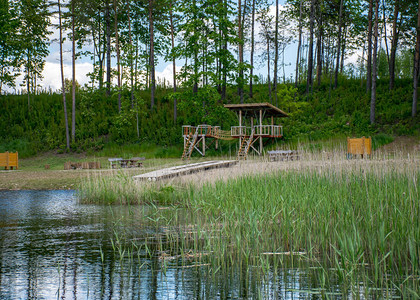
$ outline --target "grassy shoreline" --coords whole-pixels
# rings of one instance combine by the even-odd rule
[[[419,152],[398,148],[376,152],[371,159],[347,159],[343,148],[337,150],[305,151],[300,149],[300,161],[269,162],[261,158],[254,158],[227,169],[218,169],[154,183],[135,182],[132,175],[170,164],[184,163],[179,160],[149,160],[149,164],[142,169],[87,171],[45,171],[32,174],[74,174],[79,182],[79,196],[82,203],[132,205],[148,203],[153,212],[148,218],[151,226],[156,226],[157,235],[143,241],[118,238],[118,252],[146,251],[150,256],[171,257],[194,257],[198,265],[208,265],[210,272],[228,273],[234,268],[259,270],[262,279],[272,270],[281,269],[286,263],[289,268],[303,268],[311,273],[322,296],[327,298],[338,284],[345,299],[349,295],[359,298],[389,298],[393,297],[418,298],[420,294],[420,179],[420,157]]]
[[[19,170],[0,170],[0,190],[49,190],[76,189],[85,179],[98,174],[103,177],[113,176],[117,173],[121,173],[130,176],[136,175],[166,166],[170,166],[182,163],[179,159],[146,159],[143,164],[145,166],[141,168],[119,169],[113,170],[109,168],[108,157],[100,157],[80,155],[60,155],[44,154],[40,156],[28,159],[23,159],[19,160]],[[76,162],[91,161],[96,161],[101,163],[102,168],[95,170],[64,170],[64,163],[68,161]],[[45,169],[45,165],[49,165],[49,169]]]
[[[0,170],[0,190],[39,189],[76,189],[81,182],[85,179],[93,176],[98,173],[105,177],[110,176],[116,172],[109,170],[108,158],[113,157],[129,157],[142,156],[146,157],[144,164],[144,168],[138,169],[121,170],[122,173],[128,176],[135,175],[160,168],[186,163],[180,160],[179,157],[165,158],[155,158],[160,149],[153,147],[143,147],[128,145],[122,146],[109,147],[95,154],[88,155],[87,153],[58,154],[53,152],[44,153],[34,157],[21,159],[19,161],[19,170],[8,171]],[[345,147],[345,139],[336,137],[328,140],[313,141],[313,142],[308,141],[299,143],[294,142],[289,144],[281,142],[276,146],[282,149],[297,149],[306,153],[312,153],[315,155],[323,155],[325,159],[332,154],[341,155],[342,153],[336,150],[344,151]],[[396,137],[393,143],[382,146],[391,140],[376,137],[375,147],[380,147],[380,151],[375,151],[375,156],[385,156],[389,157],[397,153],[406,152],[419,154],[420,148],[420,137]],[[89,161],[101,162],[102,167],[100,170],[78,170],[64,171],[63,166],[66,161],[80,162]],[[218,159],[235,159],[235,157],[211,157],[201,158],[193,157],[192,162],[207,160]],[[311,160],[314,155],[305,158]],[[45,165],[49,165],[49,169],[45,170]],[[192,179],[188,176],[186,180]],[[176,155],[177,151],[171,154]],[[229,153],[234,155],[234,151]],[[257,161],[262,160],[257,157]]]
[[[154,218],[157,228],[166,228],[161,240],[167,242],[165,253],[169,256],[178,256],[184,253],[206,253],[198,262],[227,273],[233,266],[253,267],[265,274],[270,269],[280,267],[288,260],[294,266],[302,267],[312,271],[322,290],[326,292],[337,282],[346,291],[354,296],[387,298],[394,295],[412,298],[420,295],[420,203],[420,158],[418,154],[396,153],[378,153],[371,159],[346,160],[342,151],[328,153],[303,153],[300,161],[272,163],[260,160],[241,162],[237,167],[194,174],[161,183],[139,183],[120,174],[113,177],[92,177],[81,185],[81,200],[90,203],[133,205],[137,203],[150,203],[169,207],[164,213],[157,209]],[[178,212],[181,207],[189,212],[187,219],[180,220]]]

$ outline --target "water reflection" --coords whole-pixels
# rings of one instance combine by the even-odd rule
[[[194,266],[198,262],[185,263],[178,260],[164,261],[157,256],[151,257],[147,254],[155,249],[137,247],[146,239],[155,236],[158,230],[147,217],[150,210],[146,207],[111,207],[78,204],[74,191],[0,191],[0,299],[228,299],[249,298],[286,299],[315,298],[320,295],[302,292],[302,290],[313,290],[313,284],[308,273],[297,269],[287,269],[273,270],[263,277],[252,271],[252,267],[235,267],[226,275],[219,275],[208,265]]]

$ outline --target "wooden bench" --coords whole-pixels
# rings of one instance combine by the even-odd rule
[[[271,151],[268,151],[269,157],[269,161],[282,161],[287,160],[287,161],[291,160],[291,161],[295,160],[299,160],[299,158],[298,151],[290,150],[275,150]]]
[[[4,153],[0,153],[0,167],[5,167],[6,170],[12,169],[15,167],[17,170],[18,168],[18,152],[12,153],[6,152]]]

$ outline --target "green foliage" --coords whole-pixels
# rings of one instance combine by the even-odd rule
[[[300,114],[309,107],[309,103],[304,101],[299,101],[298,94],[298,89],[290,85],[285,84],[281,84],[277,86],[277,93],[279,101],[279,107],[284,111],[288,113],[290,117],[294,117]]]
[[[220,103],[220,96],[216,89],[209,86],[205,86],[196,93],[189,91],[181,93],[177,93],[171,96],[181,100],[178,106],[180,112],[181,112],[187,117],[183,120],[189,125],[194,125],[205,124],[222,126],[227,121],[233,121],[229,110],[223,107]]]
[[[10,6],[8,0],[0,0],[0,34],[0,58],[0,93],[1,95],[3,85],[11,87],[15,86],[15,80],[19,73],[15,71],[19,65],[19,53],[20,47],[18,39],[18,28],[20,23],[17,17],[17,12],[15,8]]]
[[[124,97],[121,100],[121,112],[113,117],[111,130],[110,132],[112,139],[118,143],[122,143],[128,140],[133,140],[135,132],[129,129],[135,128],[136,113],[137,111],[133,108],[131,108],[129,100]]]
[[[176,94],[170,89],[157,88],[156,93],[156,104],[154,110],[150,111],[150,102],[143,100],[151,98],[148,91],[135,91],[133,102],[129,89],[122,89],[122,111],[118,113],[118,101],[116,91],[111,97],[107,97],[103,90],[83,88],[77,93],[76,108],[76,141],[71,145],[72,151],[99,151],[114,147],[126,147],[131,144],[134,150],[129,153],[148,152],[150,156],[167,157],[178,157],[182,146],[181,125],[193,125],[206,124],[220,126],[226,130],[237,124],[237,118],[234,113],[224,108],[220,93],[214,87],[206,86],[194,93],[191,89],[179,89]],[[330,91],[328,81],[315,88],[311,97],[304,97],[305,87],[299,85],[297,89],[289,84],[278,85],[279,108],[291,115],[278,121],[284,128],[284,138],[286,142],[301,140],[315,141],[328,139],[338,136],[375,136],[382,133],[389,136],[415,134],[419,129],[419,125],[411,119],[411,81],[397,79],[394,91],[389,91],[387,81],[378,80],[377,115],[377,124],[373,127],[369,122],[369,98],[359,80],[343,80],[337,89]],[[31,110],[28,110],[26,95],[16,95],[0,96],[0,139],[3,149],[14,141],[24,141],[24,145],[17,147],[18,151],[30,155],[49,150],[65,151],[64,116],[62,110],[61,94],[42,94],[32,96]],[[267,84],[254,85],[254,101],[266,102],[268,98]],[[233,103],[238,100],[236,87],[228,87],[226,102]],[[173,118],[173,97],[178,99],[178,118],[175,124]],[[219,146],[228,152],[229,143],[222,142]],[[221,151],[215,151],[214,155],[219,155]]]
[[[384,133],[382,133],[372,137],[372,144],[373,150],[375,150],[382,146],[390,143],[394,141],[394,137]]]
[[[26,139],[15,139],[7,141],[2,141],[2,143],[0,143],[0,153],[7,152],[5,151],[12,152],[18,152],[19,158],[26,158],[35,155],[36,153],[32,147],[30,146],[30,142]]]
[[[16,10],[20,12],[18,16],[21,21],[21,25],[18,32],[19,32],[21,52],[21,60],[25,70],[25,74],[24,81],[28,89],[27,93],[34,93],[37,87],[33,84],[36,82],[36,78],[42,77],[42,73],[45,63],[45,57],[49,54],[48,44],[49,26],[51,22],[50,19],[50,14],[47,1],[42,0],[34,0],[30,1],[18,1]]]

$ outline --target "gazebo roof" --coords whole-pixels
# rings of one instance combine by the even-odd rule
[[[257,103],[235,104],[230,104],[224,105],[224,107],[236,112],[241,111],[255,113],[261,110],[263,110],[265,117],[289,117],[287,113],[284,112],[275,106],[271,104],[266,102],[267,103]]]

